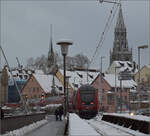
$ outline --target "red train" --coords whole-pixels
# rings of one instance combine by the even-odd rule
[[[82,85],[76,92],[75,90],[73,94],[72,105],[74,107],[72,107],[74,111],[75,112],[82,118],[89,119],[95,116],[98,112],[98,90],[93,87],[92,85],[86,84],[87,85]]]

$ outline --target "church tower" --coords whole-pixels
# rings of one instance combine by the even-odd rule
[[[49,48],[48,57],[47,67],[48,69],[48,74],[55,74],[55,73],[57,69],[56,63],[55,56],[53,49],[52,35],[52,24],[51,27],[51,35]]]
[[[127,32],[123,17],[121,4],[120,7],[119,11],[116,25],[114,35],[114,39],[113,48],[112,52],[110,49],[110,65],[111,65],[113,61],[132,61],[132,49],[129,50],[128,45],[127,36]]]

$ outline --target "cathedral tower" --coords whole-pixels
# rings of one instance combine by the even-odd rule
[[[124,21],[122,11],[121,4],[120,7],[119,11],[116,25],[114,34],[114,38],[113,49],[114,50],[110,51],[110,65],[111,65],[113,61],[132,61],[132,49],[129,50],[128,46],[127,35],[126,27]]]

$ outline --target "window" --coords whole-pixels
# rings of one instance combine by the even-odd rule
[[[114,95],[110,94],[108,94],[107,97],[107,102],[109,105],[113,105],[114,103]]]
[[[35,92],[35,87],[33,87],[33,92]]]
[[[39,92],[39,87],[37,87],[37,92]]]
[[[127,101],[127,96],[124,97],[125,101]]]
[[[104,91],[106,90],[102,89],[102,93],[106,92]]]

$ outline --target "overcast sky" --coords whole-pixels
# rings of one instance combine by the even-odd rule
[[[103,31],[109,15],[110,15],[110,10],[114,4],[106,3],[100,4],[97,0],[89,1],[85,1],[79,2],[79,0],[70,2],[66,1],[57,1],[57,2],[45,0],[46,1],[21,1],[23,2],[15,1],[6,1],[1,2],[1,43],[11,66],[17,66],[16,57],[18,57],[20,61],[23,65],[26,65],[26,62],[29,57],[35,57],[43,55],[41,54],[47,55],[49,47],[50,37],[50,24],[54,25],[53,26],[53,40],[54,50],[60,53],[60,47],[55,43],[60,39],[72,39],[74,45],[69,47],[69,56],[73,56],[79,53],[86,55],[90,60],[93,55],[100,39],[101,34]],[[122,5],[124,21],[127,28],[127,35],[128,43],[129,47],[133,49],[133,58],[137,63],[137,46],[149,43],[149,3],[147,0],[139,1],[134,1],[123,1]],[[117,17],[117,13],[105,38],[105,40],[96,57],[94,62],[91,67],[99,68],[100,56],[105,56],[103,63],[103,69],[108,68],[109,64],[109,50],[113,48],[114,33],[114,29],[116,22]],[[141,51],[142,65],[149,63],[149,50],[147,49]]]

